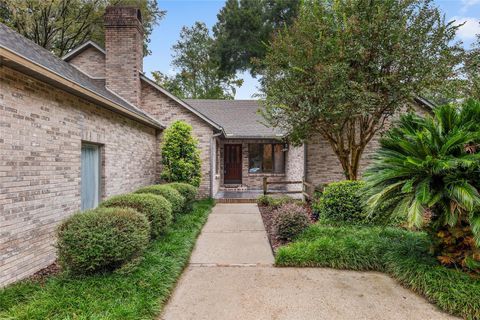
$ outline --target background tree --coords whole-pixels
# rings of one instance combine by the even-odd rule
[[[480,100],[480,33],[477,37],[477,41],[472,47],[472,49],[467,52],[466,57],[464,62],[464,66],[463,70],[466,83],[466,88],[464,97],[471,97]]]
[[[221,10],[217,16],[218,20],[213,29],[215,40],[215,54],[219,61],[219,66],[221,71],[226,74],[234,74],[238,71],[250,70],[253,75],[257,73],[259,65],[251,62],[256,59],[261,59],[265,56],[267,45],[274,31],[281,27],[291,24],[294,19],[297,15],[300,1],[296,0],[227,0],[225,5]]]
[[[224,76],[220,74],[217,61],[212,54],[212,46],[214,41],[210,34],[204,22],[197,22],[191,27],[183,27],[181,32],[179,41],[173,46],[173,57],[172,66],[176,68],[178,73],[173,76],[165,75],[158,71],[153,72],[153,76],[157,83],[178,96],[182,98],[213,99],[233,99],[235,95],[235,90],[236,86],[241,86],[243,80],[237,79],[234,75]]]
[[[168,182],[184,182],[199,187],[201,180],[201,163],[197,140],[192,134],[192,127],[188,124],[182,121],[175,121],[164,131],[164,139],[161,147],[162,153],[162,178]]]
[[[107,5],[135,5],[141,8],[145,33],[144,54],[149,54],[148,47],[149,37],[155,25],[163,18],[165,11],[160,10],[156,0],[26,0],[5,0],[0,3],[0,21],[36,43],[59,56],[62,56],[72,49],[88,40],[92,40],[100,44],[104,44],[104,35],[103,16]]]
[[[263,63],[262,91],[266,99],[263,114],[269,124],[283,129],[294,144],[300,144],[315,134],[319,134],[328,141],[341,164],[347,179],[355,181],[358,177],[359,162],[366,146],[383,126],[387,118],[425,89],[435,87],[454,73],[454,67],[459,61],[460,44],[451,45],[457,29],[452,23],[446,23],[441,12],[428,0],[331,0],[327,1],[305,1],[301,6],[298,19],[291,27],[278,32],[271,44]]]

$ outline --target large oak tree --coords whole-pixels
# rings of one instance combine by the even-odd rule
[[[357,179],[360,159],[366,146],[383,126],[387,118],[405,105],[425,89],[433,88],[454,74],[454,66],[458,64],[460,48],[458,43],[452,44],[457,28],[451,23],[447,23],[438,8],[429,0],[306,0],[301,6],[299,16],[292,26],[279,31],[273,39],[263,62],[262,90],[265,97],[264,117],[269,124],[283,129],[294,144],[299,144],[318,134],[328,141],[340,161],[347,179]]]

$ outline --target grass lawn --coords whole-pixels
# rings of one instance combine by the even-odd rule
[[[63,276],[53,276],[43,285],[37,283],[26,281],[12,285],[0,291],[0,319],[133,319],[152,319],[158,315],[169,296],[176,282],[187,263],[199,232],[204,224],[213,205],[213,200],[204,200],[195,203],[194,207],[192,212],[181,216],[175,221],[164,236],[151,243],[137,269],[127,274],[110,274],[91,276],[80,278],[70,278]]]
[[[474,278],[463,272],[441,266],[428,252],[429,244],[427,236],[423,233],[406,231],[394,228],[347,226],[331,226],[314,224],[294,242],[284,247],[280,248],[276,256],[276,266],[295,267],[325,267],[354,270],[372,270],[386,272],[405,286],[424,296],[430,301],[451,314],[461,316],[467,319],[480,319],[480,278]]]

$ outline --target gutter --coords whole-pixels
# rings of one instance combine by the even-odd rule
[[[108,98],[89,89],[61,75],[54,71],[8,49],[0,45],[0,56],[7,60],[11,61],[33,72],[43,76],[72,90],[88,97],[95,101],[107,106],[112,110],[116,111],[133,119],[158,129],[164,129],[165,127],[157,121],[146,116],[141,116],[114,102]],[[138,108],[132,105],[133,108]]]

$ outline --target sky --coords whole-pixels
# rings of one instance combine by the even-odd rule
[[[207,26],[211,29],[216,22],[217,18],[217,14],[226,2],[222,0],[158,0],[159,7],[167,12],[163,20],[154,28],[149,46],[152,54],[145,58],[144,63],[144,70],[149,77],[151,72],[158,70],[167,74],[173,74],[174,70],[170,64],[172,59],[172,47],[178,40],[182,26],[191,26],[197,21],[205,22]],[[480,0],[435,0],[436,5],[443,11],[447,20],[455,20],[459,23],[466,23],[459,31],[457,35],[458,39],[464,42],[464,47],[469,48],[475,38],[475,34],[480,34]],[[238,75],[245,80],[243,86],[238,88],[236,94],[235,99],[252,99],[254,94],[258,92],[258,80],[253,78],[247,73]]]

